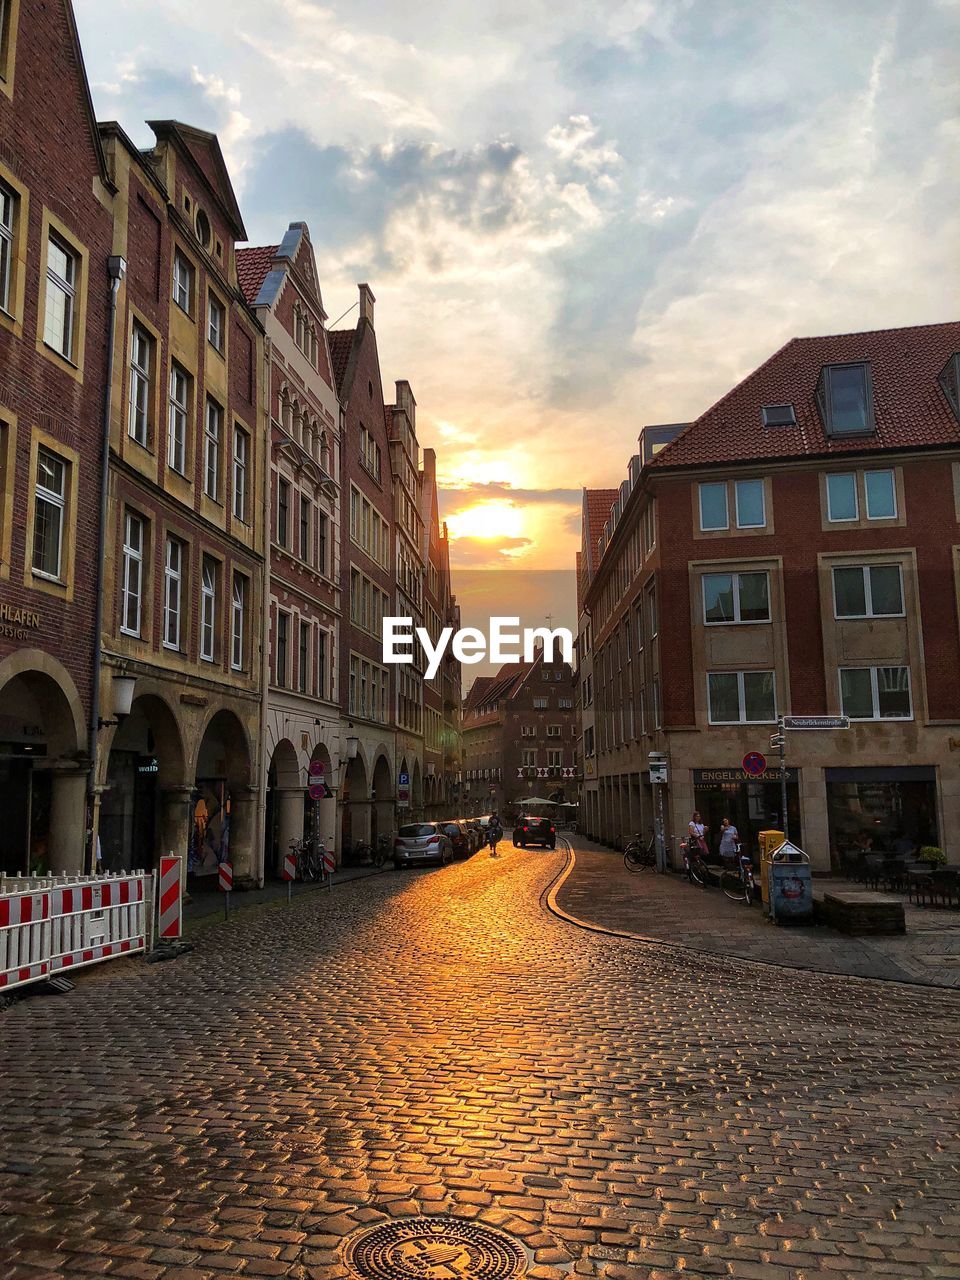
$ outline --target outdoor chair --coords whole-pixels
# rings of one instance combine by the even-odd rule
[[[919,863],[907,866],[907,873],[908,899],[921,905],[923,898],[930,892],[932,875],[932,871],[928,864]]]
[[[948,867],[938,867],[931,874],[929,888],[931,905],[935,905],[938,900],[942,901],[944,906],[951,906],[956,902],[960,902],[960,873],[956,868]]]
[[[906,885],[907,879],[907,862],[905,857],[900,856],[886,858],[883,863],[881,878],[885,886],[893,890],[903,889]]]

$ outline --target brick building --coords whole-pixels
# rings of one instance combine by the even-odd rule
[[[259,763],[262,647],[263,491],[266,445],[262,384],[263,332],[239,290],[234,245],[247,237],[216,136],[173,121],[151,122],[156,146],[140,151],[116,124],[103,124],[100,133],[117,196],[113,246],[128,262],[119,296],[118,330],[113,374],[103,656],[103,715],[109,712],[111,682],[118,675],[136,678],[132,710],[123,723],[102,734],[100,832],[106,867],[150,866],[161,849],[183,852],[190,875],[208,878],[228,856],[240,882],[260,875]]]
[[[595,832],[599,798],[596,760],[596,711],[594,699],[594,667],[590,631],[590,619],[585,609],[584,597],[597,567],[599,540],[619,491],[614,489],[583,489],[581,520],[581,550],[576,556],[578,636],[576,699],[578,730],[578,747],[579,765],[583,780],[580,802],[579,825],[583,831]]]
[[[583,602],[592,622],[599,788],[598,836],[614,844],[628,831],[652,828],[646,754],[659,749],[669,757],[668,827],[682,834],[695,806],[714,833],[722,816],[730,816],[754,850],[757,830],[783,822],[777,769],[754,781],[739,766],[748,750],[766,752],[778,715],[847,715],[852,727],[828,733],[787,733],[789,830],[822,869],[837,864],[853,840],[868,835],[877,849],[939,843],[954,862],[959,854],[960,790],[953,751],[960,729],[960,645],[957,596],[960,559],[960,323],[791,341],[631,475],[625,500],[598,541],[599,563]]]
[[[86,799],[98,731],[93,699],[101,458],[112,284],[109,272],[113,191],[95,121],[71,7],[62,0],[0,4],[0,793],[4,800],[0,847],[0,871],[80,870],[84,860]]]
[[[424,816],[431,819],[453,816],[460,803],[460,743],[461,667],[448,647],[437,676],[423,683],[424,723]],[[446,525],[439,519],[436,452],[424,448],[420,487],[422,510],[422,561],[426,568],[423,587],[423,623],[435,645],[443,627],[460,630],[460,611],[451,586],[449,544]]]
[[[581,780],[578,753],[574,677],[571,665],[561,661],[545,661],[541,649],[532,663],[506,664],[494,677],[478,677],[465,696],[462,725],[462,772],[466,812],[475,815],[496,811],[507,820],[516,813],[519,802],[527,797],[540,796],[555,802],[578,803]]]
[[[247,300],[265,329],[270,401],[269,533],[270,553],[266,571],[268,609],[264,611],[267,695],[263,735],[265,822],[264,870],[267,876],[279,874],[290,842],[310,832],[313,812],[304,808],[308,773],[330,793],[316,803],[320,833],[331,849],[337,841],[336,799],[330,784],[340,752],[339,670],[340,572],[340,416],[313,248],[305,223],[291,223],[279,246],[240,249],[237,254],[239,280]]]
[[[392,613],[395,594],[395,533],[390,451],[374,321],[375,297],[367,284],[359,285],[359,321],[354,329],[332,331],[329,336],[336,384],[343,412],[341,424],[341,594],[343,603],[339,668],[341,699],[346,719],[341,732],[343,752],[334,775],[339,790],[342,849],[348,857],[353,845],[394,829],[398,771],[395,747],[395,667],[383,664],[381,618]]]

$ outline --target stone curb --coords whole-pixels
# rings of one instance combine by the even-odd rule
[[[616,929],[577,917],[560,906],[557,897],[576,867],[576,851],[571,843],[565,839],[567,863],[541,894],[541,904],[557,918],[584,930],[598,934],[638,942],[689,955],[699,955],[713,959],[731,959],[769,969],[841,978],[868,983],[890,984],[920,990],[930,990],[957,995],[957,989],[947,985],[908,978],[887,978],[858,974],[850,974],[834,969],[811,968],[801,965],[762,959],[735,951],[713,951],[621,929]]]

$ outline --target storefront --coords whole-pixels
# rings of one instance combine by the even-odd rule
[[[936,770],[931,766],[901,766],[894,767],[828,768],[825,773],[831,856],[834,866],[841,866],[845,855],[855,850],[908,854],[925,845],[939,845]]]
[[[717,849],[722,818],[727,817],[738,830],[744,850],[753,854],[758,853],[758,832],[769,829],[783,830],[781,774],[779,767],[769,767],[760,778],[751,777],[740,767],[728,767],[692,770],[694,805],[708,829],[708,841],[712,850]],[[790,837],[802,845],[799,794],[800,770],[787,768],[787,795]]]

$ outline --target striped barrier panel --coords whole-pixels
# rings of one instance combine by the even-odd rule
[[[158,937],[162,939],[179,938],[182,933],[181,872],[182,857],[175,855],[167,855],[160,858],[158,929]]]
[[[283,879],[287,881],[293,881],[296,876],[296,855],[292,851],[283,855],[283,872],[282,870]]]
[[[336,868],[335,856],[333,852],[325,848],[321,848],[321,856],[324,873],[328,875],[332,875]]]
[[[4,892],[0,897],[0,991],[44,979],[49,975],[50,921],[50,894],[46,891],[29,891],[16,893]]]
[[[218,885],[220,890],[224,892],[231,892],[233,884],[233,864],[227,861],[222,861],[218,867]]]
[[[146,876],[142,874],[94,881],[73,886],[56,888],[51,891],[51,972],[80,967],[120,955],[144,951],[146,947]]]

